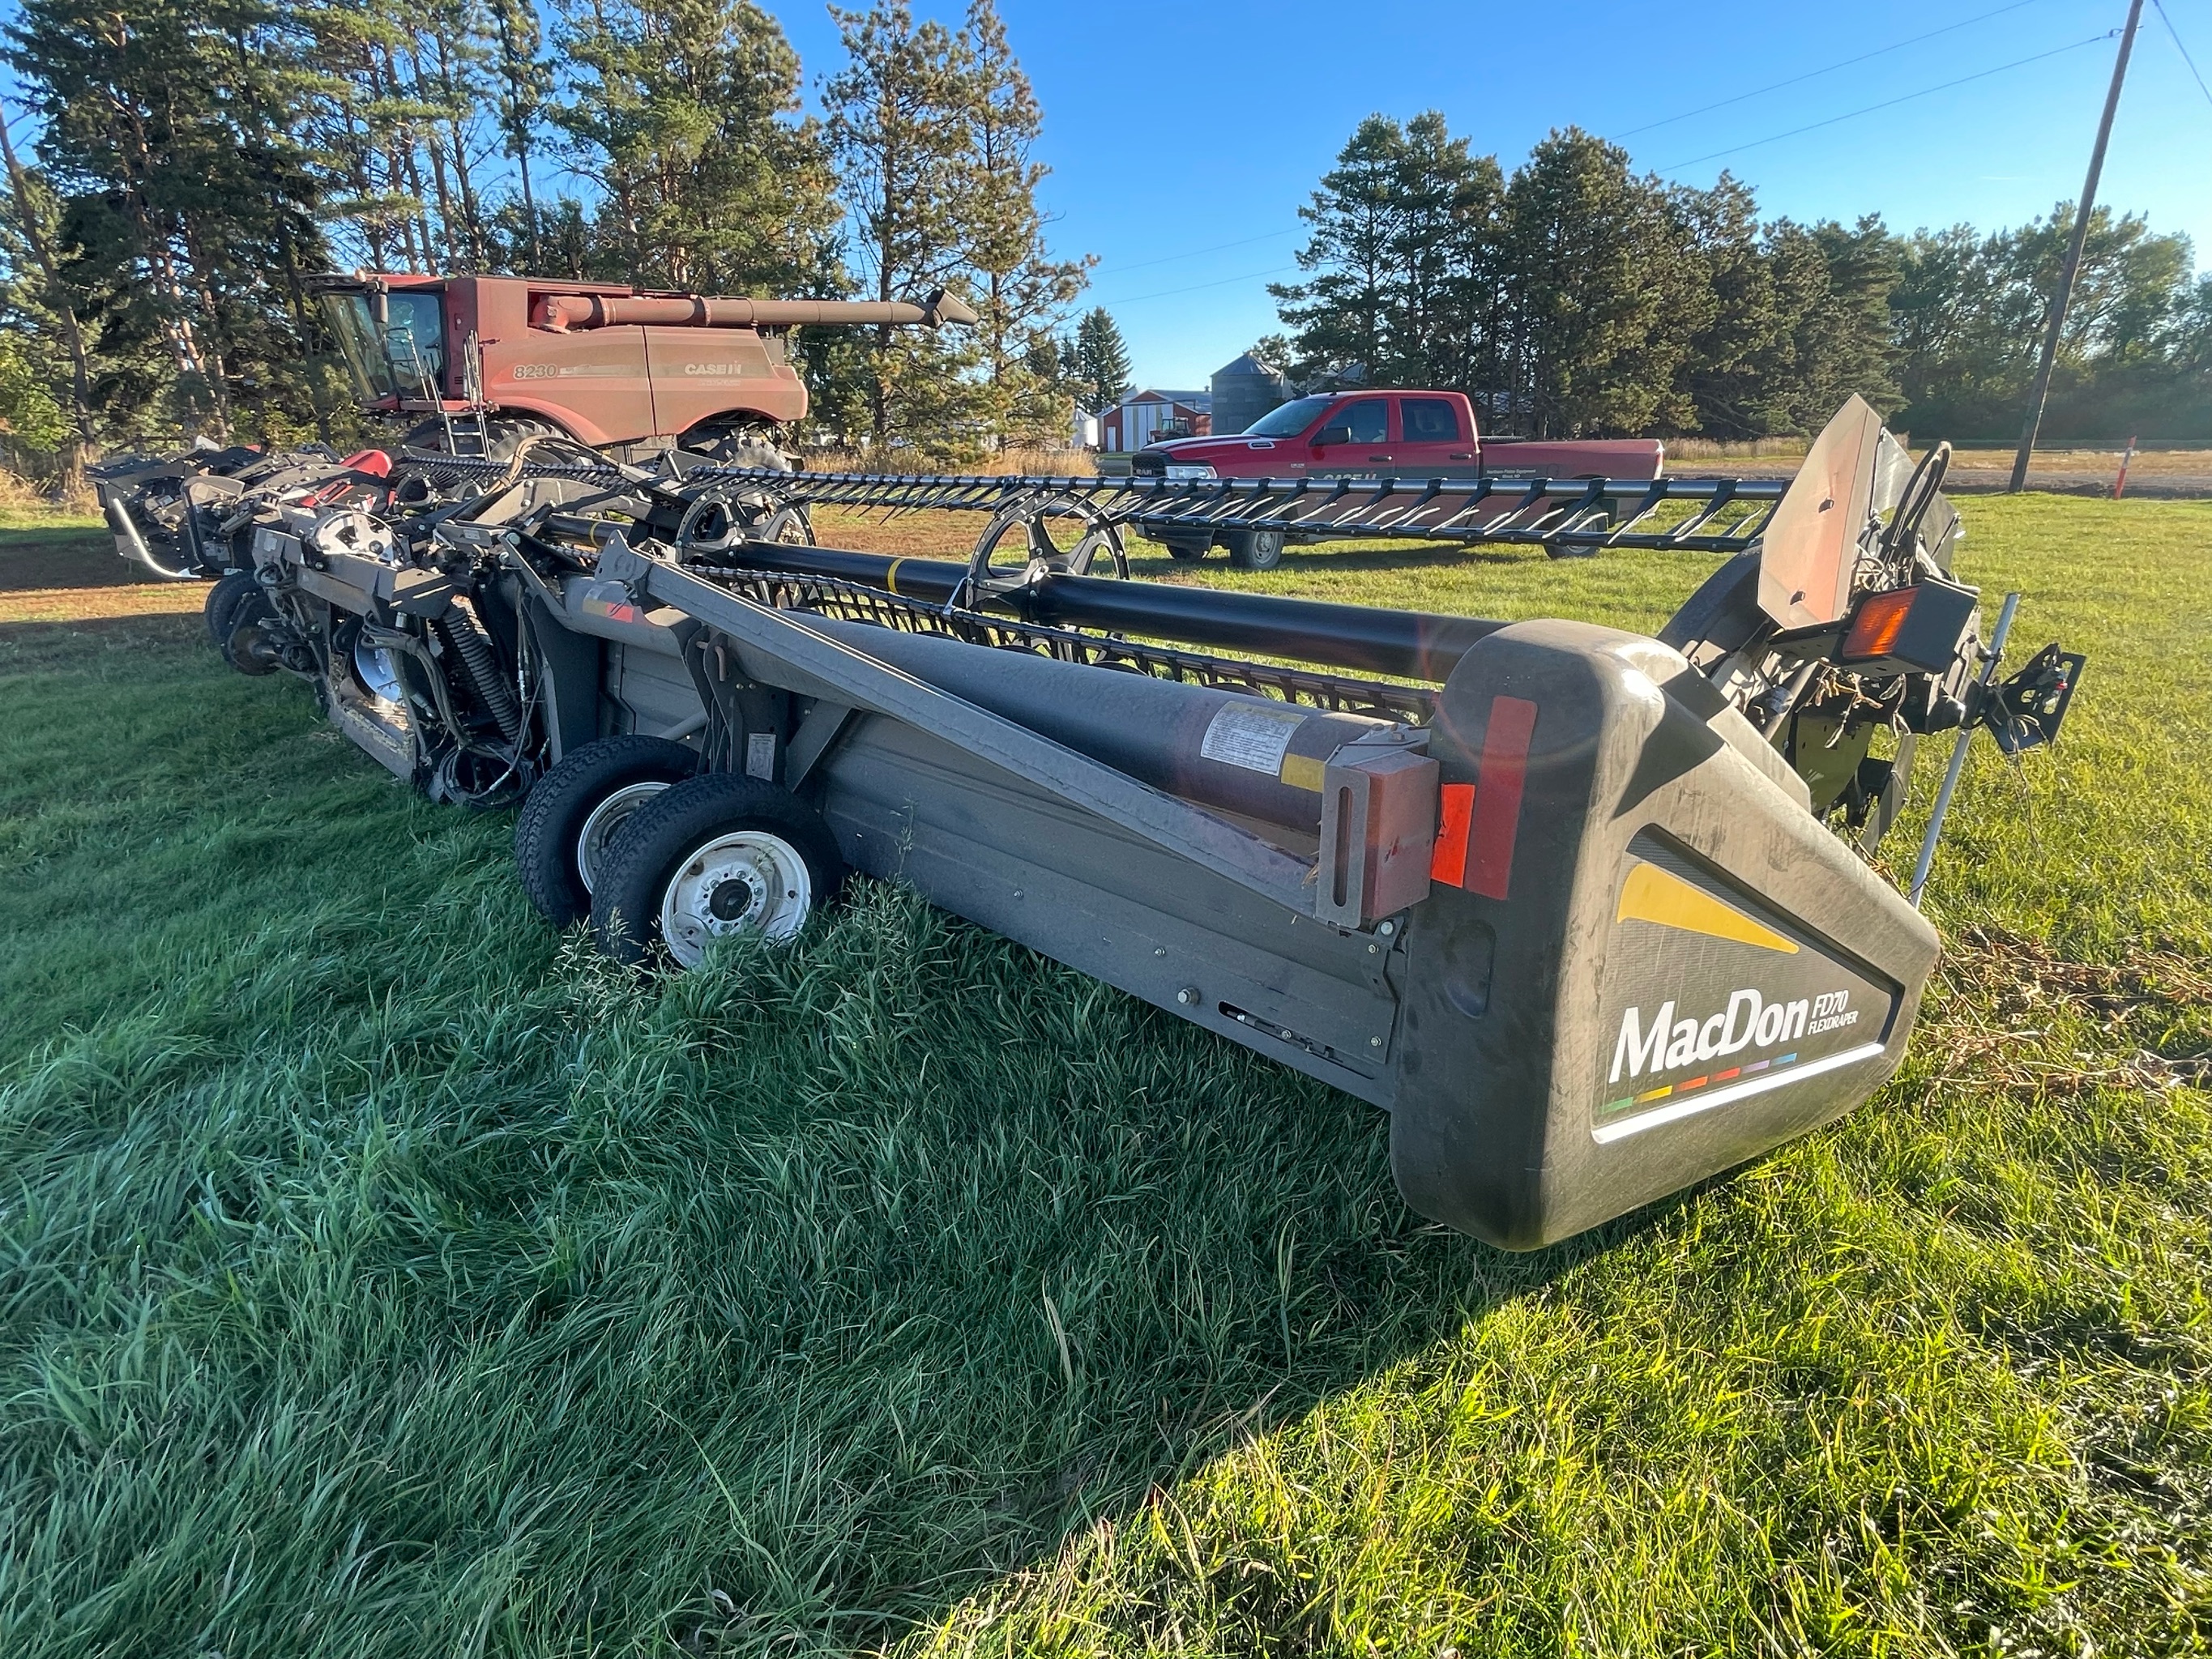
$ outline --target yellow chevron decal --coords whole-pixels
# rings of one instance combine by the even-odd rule
[[[1637,920],[1791,954],[1798,952],[1799,945],[1686,881],[1652,864],[1639,861],[1626,881],[1616,912],[1616,921]]]

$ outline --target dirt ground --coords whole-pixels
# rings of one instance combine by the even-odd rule
[[[2212,449],[2141,450],[2130,465],[2125,494],[2132,498],[2185,499],[2212,496]],[[2115,448],[2039,450],[2032,461],[2028,486],[2031,490],[2109,499],[2122,454]],[[1945,484],[1947,491],[1961,494],[1999,493],[2008,487],[2013,457],[2009,452],[1977,449],[1954,452]],[[1802,454],[1707,459],[1691,456],[1670,459],[1670,470],[1682,475],[1724,474],[1751,477],[1789,477],[1799,469]]]
[[[107,531],[93,521],[61,520],[46,525],[0,528],[0,623],[96,622],[130,617],[197,613],[204,602],[206,585],[197,581],[173,583],[147,580],[143,568],[116,556]]]

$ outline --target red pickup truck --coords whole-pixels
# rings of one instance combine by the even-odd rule
[[[1147,446],[1131,458],[1134,476],[1196,479],[1221,477],[1567,478],[1656,479],[1664,472],[1664,446],[1659,440],[1528,440],[1481,437],[1470,400],[1462,393],[1413,390],[1364,390],[1303,397],[1276,408],[1241,434],[1181,439]],[[1284,542],[1279,532],[1222,532],[1209,538],[1187,531],[1172,537],[1164,531],[1162,538],[1176,559],[1196,560],[1216,544],[1227,547],[1234,563],[1264,569],[1279,562]]]

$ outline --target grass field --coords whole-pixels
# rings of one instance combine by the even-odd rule
[[[2064,637],[2093,654],[2063,748],[2011,769],[1984,747],[1969,771],[1933,892],[1951,951],[1905,1071],[1868,1109],[1733,1176],[1543,1254],[1511,1258],[1420,1223],[1392,1191],[1380,1115],[884,888],[866,890],[793,948],[738,950],[681,981],[635,983],[535,924],[506,865],[511,820],[424,805],[317,721],[303,686],[228,673],[185,617],[18,621],[34,554],[0,549],[0,1655],[48,1656],[900,1652],[1502,1655],[2203,1653],[2212,1636],[2212,503],[1969,501],[1968,575],[2025,591],[2022,641]],[[1202,566],[1198,580],[1443,609],[1655,624],[1704,573],[1703,561],[1310,550],[1263,579]]]

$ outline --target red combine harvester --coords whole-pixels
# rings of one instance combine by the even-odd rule
[[[920,302],[760,300],[643,291],[624,285],[520,277],[354,272],[312,281],[367,412],[408,423],[399,447],[506,461],[529,439],[569,439],[623,462],[674,449],[720,465],[787,471],[777,435],[808,410],[808,390],[787,356],[790,330],[802,326],[938,326],[976,321],[970,308],[939,290]],[[276,453],[204,447],[167,458],[125,455],[94,470],[94,479],[119,555],[170,580],[211,577],[246,564],[253,516],[245,505],[304,499],[351,472],[384,477],[391,459],[371,450],[346,459],[319,445]]]
[[[732,464],[779,465],[774,434],[807,412],[807,389],[787,358],[787,337],[793,327],[972,325],[975,313],[940,290],[921,302],[759,300],[642,291],[624,285],[514,277],[359,273],[318,279],[316,286],[365,408],[374,414],[421,416],[404,441],[409,447],[503,457],[524,437],[556,433],[629,459],[639,451],[675,447]]]

